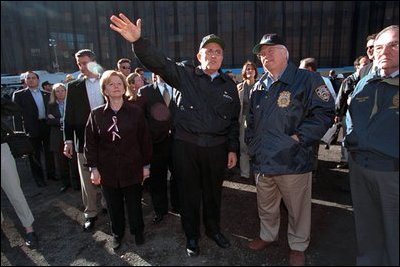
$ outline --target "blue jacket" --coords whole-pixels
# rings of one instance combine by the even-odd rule
[[[399,89],[398,76],[394,78],[383,79],[369,74],[362,79],[357,85],[351,97],[351,100],[347,114],[347,135],[345,141],[346,146],[351,153],[360,156],[355,160],[370,169],[380,170],[384,170],[384,165],[389,166],[381,160],[396,162],[398,167],[399,155]],[[369,162],[364,162],[365,157],[369,157]],[[381,166],[376,162],[379,161]]]
[[[293,63],[288,63],[287,67],[279,79],[267,91],[263,82],[263,77],[256,83],[250,99],[250,113],[247,121],[246,140],[249,146],[249,153],[253,160],[255,173],[260,173],[268,175],[299,174],[309,172],[313,169],[313,158],[312,145],[319,141],[333,122],[334,114],[334,100],[319,74],[297,68]],[[299,137],[300,142],[296,141],[290,136],[295,134]]]

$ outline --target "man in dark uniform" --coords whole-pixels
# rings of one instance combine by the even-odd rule
[[[250,110],[247,125],[246,140],[249,147],[249,154],[253,159],[253,164],[256,181],[258,208],[260,220],[260,236],[248,244],[249,248],[255,250],[263,250],[270,244],[278,239],[280,220],[280,205],[282,198],[288,210],[288,241],[291,250],[289,256],[289,264],[300,266],[305,264],[304,252],[308,247],[310,240],[311,216],[311,172],[313,168],[313,145],[320,140],[327,130],[332,125],[334,114],[334,99],[319,74],[298,68],[292,63],[288,62],[289,54],[284,42],[277,34],[266,34],[254,48],[252,53],[257,54],[263,65],[265,73],[255,85],[250,100]]]
[[[350,182],[354,212],[356,235],[358,248],[357,265],[384,266],[399,266],[399,25],[392,25],[382,30],[376,37],[374,44],[374,60],[379,70],[376,74],[372,73],[364,77],[357,85],[353,92],[347,114],[347,135],[345,141],[349,154]]]
[[[240,108],[238,93],[235,84],[230,77],[221,71],[224,50],[225,46],[223,40],[213,34],[204,37],[200,45],[197,57],[201,65],[196,67],[173,62],[152,46],[149,41],[141,37],[141,19],[138,19],[135,26],[126,16],[120,13],[119,17],[115,16],[110,17],[113,23],[111,27],[134,45],[134,52],[146,68],[162,77],[166,83],[180,91],[181,95],[177,102],[177,109],[174,118],[174,132],[173,158],[180,196],[181,220],[187,238],[186,251],[189,256],[197,256],[199,252],[198,240],[200,236],[200,207],[203,206],[203,220],[207,236],[216,242],[218,246],[225,248],[230,247],[230,241],[220,232],[220,217],[221,195],[224,171],[226,167],[232,168],[236,165],[239,142],[239,126],[238,119]]]

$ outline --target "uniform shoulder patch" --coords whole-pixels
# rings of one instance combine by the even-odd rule
[[[331,96],[331,92],[330,94],[329,90],[326,85],[323,85],[319,86],[319,87],[315,89],[315,91],[318,97],[322,100],[326,102],[328,102]]]

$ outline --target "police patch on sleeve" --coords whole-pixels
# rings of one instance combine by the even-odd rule
[[[324,101],[327,102],[329,101],[331,94],[329,91],[329,90],[326,85],[322,85],[315,89],[315,91],[316,93],[319,98]]]
[[[282,108],[289,106],[290,102],[290,97],[291,93],[288,91],[282,91],[279,96],[279,97],[277,101],[278,106]]]

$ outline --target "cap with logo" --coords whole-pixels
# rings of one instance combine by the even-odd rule
[[[211,34],[204,37],[203,38],[200,45],[199,50],[203,48],[203,47],[209,43],[216,43],[220,45],[223,50],[225,48],[225,44],[223,40],[221,38],[214,34]]]
[[[255,45],[253,49],[253,54],[257,54],[259,53],[262,46],[265,45],[281,45],[286,46],[286,45],[282,38],[277,34],[275,33],[271,33],[273,34],[265,34],[262,38],[259,44]]]

